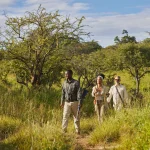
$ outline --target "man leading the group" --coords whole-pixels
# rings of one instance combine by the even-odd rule
[[[61,105],[63,108],[63,117],[62,126],[63,132],[67,132],[68,120],[71,113],[73,114],[74,122],[75,129],[77,134],[80,134],[80,117],[78,112],[79,110],[78,108],[80,107],[82,100],[80,88],[80,85],[78,81],[72,78],[73,73],[72,70],[67,70],[65,73],[65,77],[66,79],[63,84],[62,87]]]
[[[113,106],[115,110],[121,110],[122,108],[123,107],[124,107],[127,101],[128,97],[127,92],[125,86],[120,83],[121,79],[119,75],[118,77],[117,74],[114,78],[114,82],[115,84],[111,87],[109,91],[109,95],[107,99],[107,102],[110,102],[112,97],[113,99]]]

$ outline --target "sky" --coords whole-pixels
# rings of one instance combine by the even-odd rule
[[[45,8],[47,12],[54,12],[59,9],[59,13],[65,16],[77,17],[78,18],[85,16],[85,21],[84,19],[83,24],[88,25],[85,29],[86,32],[90,32],[91,36],[85,38],[85,41],[89,41],[94,40],[98,42],[101,46],[106,47],[115,44],[113,39],[117,36],[122,37],[122,31],[123,29],[127,30],[130,36],[135,36],[138,42],[150,37],[150,35],[145,31],[150,31],[150,0],[2,0],[0,2],[0,25],[1,29],[4,29],[6,17],[4,16],[4,12],[8,16],[18,17],[24,15],[26,11],[36,11],[40,4]]]

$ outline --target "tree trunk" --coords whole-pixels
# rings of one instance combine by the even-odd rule
[[[138,69],[135,69],[135,74],[136,86],[136,96],[138,96],[139,92],[140,80],[138,72]]]
[[[39,74],[36,74],[32,76],[31,81],[32,86],[37,86],[41,85],[41,74],[37,75]]]
[[[140,88],[140,78],[137,73],[136,78],[136,89],[135,98],[138,100],[140,108],[142,106],[143,100],[142,102],[143,97],[141,93],[139,92],[140,90],[139,86]]]
[[[140,80],[140,79],[136,77],[136,95],[140,94],[139,93]]]

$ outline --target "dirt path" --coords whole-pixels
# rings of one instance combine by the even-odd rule
[[[78,137],[77,135],[76,142],[75,150],[113,150],[118,147],[120,146],[116,144],[106,144],[102,143],[99,145],[97,145],[93,147],[89,145],[88,140],[89,136],[86,135],[86,136],[79,135]]]

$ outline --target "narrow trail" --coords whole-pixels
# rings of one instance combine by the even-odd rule
[[[107,144],[103,143],[96,145],[93,147],[91,145],[90,146],[88,142],[89,136],[89,135],[84,136],[82,135],[78,135],[76,139],[76,143],[75,150],[114,150],[120,146],[116,144]]]

